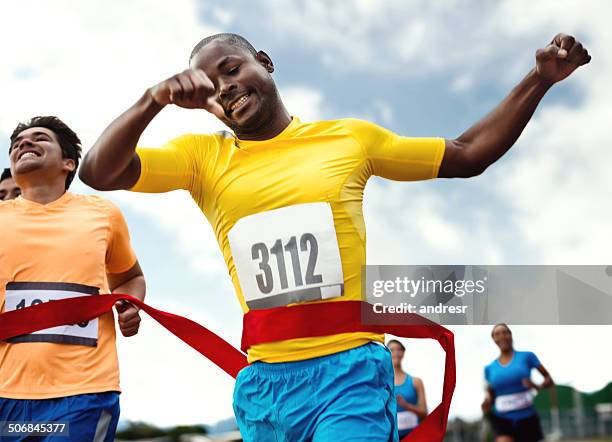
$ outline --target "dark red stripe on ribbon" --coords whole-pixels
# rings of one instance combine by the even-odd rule
[[[388,333],[405,338],[428,338],[437,340],[446,353],[442,403],[421,422],[411,434],[403,438],[401,442],[441,442],[444,437],[451,400],[455,385],[455,356],[452,332],[439,325],[417,315],[407,314],[401,317],[405,324],[387,325],[397,322],[398,316],[390,314],[373,314],[370,304],[358,301],[345,301],[310,304],[251,311],[244,316],[242,347],[245,351],[254,344],[304,337],[322,336],[348,332],[365,331],[377,333]],[[139,307],[176,336],[235,378],[240,370],[248,365],[245,355],[224,340],[201,325],[184,317],[156,309],[128,295],[114,294],[108,295],[68,298],[0,314],[0,340],[52,327],[91,320],[109,311],[118,300],[126,300]],[[367,325],[374,322],[382,325]]]

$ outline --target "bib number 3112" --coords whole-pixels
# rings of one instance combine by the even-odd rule
[[[269,250],[265,243],[257,243],[252,246],[252,258],[259,261],[258,263],[262,273],[256,275],[256,279],[260,293],[271,293],[274,287],[274,279],[270,259],[272,254],[277,266],[276,270],[279,276],[279,282],[282,289],[286,289],[289,287],[285,256],[286,252],[291,264],[291,268],[294,279],[294,283],[296,287],[307,285],[317,284],[322,282],[322,274],[314,274],[318,255],[318,244],[315,236],[311,233],[305,233],[300,238],[300,248],[298,251],[298,243],[296,236],[292,236],[288,242],[283,246],[281,239],[277,239]],[[306,271],[305,275],[303,275],[300,261],[300,251],[304,252],[308,252]]]
[[[247,305],[252,309],[271,308],[301,302],[337,297],[343,295],[343,277],[338,245],[330,206],[325,203],[311,203],[282,208],[249,216],[239,220],[230,231],[228,236],[238,277]]]

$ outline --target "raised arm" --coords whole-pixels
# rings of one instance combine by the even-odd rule
[[[156,115],[168,104],[174,104],[188,109],[202,108],[218,116],[223,114],[223,110],[216,100],[215,88],[212,82],[203,71],[188,69],[148,89],[138,101],[109,125],[83,159],[79,174],[80,179],[86,184],[98,190],[107,190],[130,189],[137,181],[140,175],[141,162],[135,151],[139,139],[142,133]]]
[[[494,110],[456,139],[446,141],[445,152],[438,176],[447,178],[476,176],[481,173],[490,165],[499,159],[516,141],[531,118],[538,104],[551,86],[567,77],[580,66],[589,62],[591,57],[583,46],[571,36],[559,33],[546,48],[536,50],[536,65],[526,76]]]

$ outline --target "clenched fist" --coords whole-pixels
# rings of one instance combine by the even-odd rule
[[[122,335],[126,337],[135,336],[138,332],[141,319],[139,313],[139,308],[123,300],[118,302],[114,305],[119,315],[117,319]]]
[[[160,105],[174,104],[181,107],[191,109],[199,108],[206,110],[219,118],[225,118],[225,113],[222,107],[218,102],[216,98],[216,91],[213,83],[207,75],[201,69],[188,69],[161,82],[150,89],[151,97]]]
[[[572,36],[560,33],[555,36],[549,45],[542,49],[538,49],[536,53],[536,70],[540,77],[552,83],[556,83],[566,78],[575,70],[579,67],[590,62],[591,57],[581,43]]]

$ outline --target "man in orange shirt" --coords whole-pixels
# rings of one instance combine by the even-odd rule
[[[145,297],[145,281],[136,257],[130,245],[127,226],[120,212],[111,202],[96,196],[71,194],[68,188],[75,175],[81,152],[80,140],[72,130],[56,117],[35,117],[26,124],[19,124],[12,135],[9,153],[12,173],[22,192],[21,198],[0,203],[0,223],[5,230],[0,247],[0,310],[5,312],[55,300],[79,296],[94,296],[111,291],[130,294],[140,299]],[[10,435],[2,424],[10,421],[24,423],[59,422],[66,423],[69,434],[66,441],[112,441],[119,416],[119,375],[113,313],[109,312],[100,317],[83,323],[56,327],[13,338],[6,342],[0,342],[0,438]],[[130,304],[117,305],[119,326],[124,337],[138,333],[140,319],[138,309]]]

